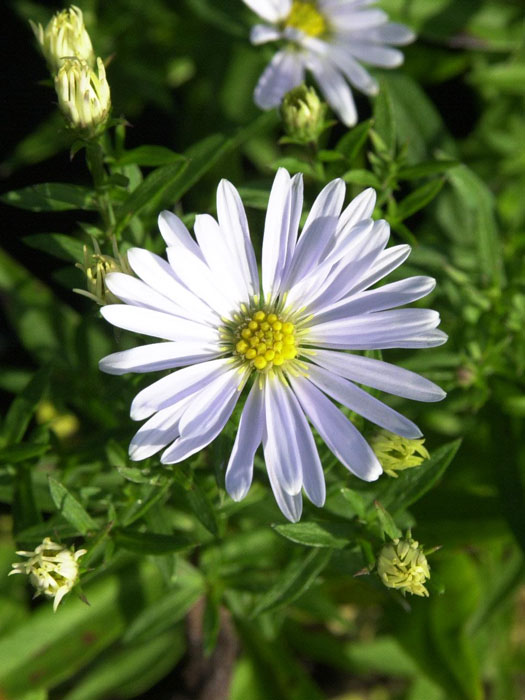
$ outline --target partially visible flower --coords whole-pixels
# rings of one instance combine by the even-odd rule
[[[112,242],[114,257],[102,254],[97,241],[93,239],[94,252],[88,251],[88,247],[85,244],[83,248],[84,256],[83,264],[76,263],[76,266],[83,271],[86,277],[87,290],[77,289],[72,290],[91,299],[100,305],[118,303],[119,299],[110,292],[106,284],[106,275],[113,272],[123,272],[128,274],[132,274],[126,255],[122,255],[118,249],[115,239],[113,237]]]
[[[41,24],[30,21],[31,26],[52,73],[57,74],[65,59],[76,58],[86,62],[90,67],[94,67],[95,57],[91,41],[84,24],[82,11],[76,5],[55,14],[44,30]]]
[[[12,564],[12,570],[9,575],[21,573],[29,576],[32,584],[36,590],[35,595],[43,595],[54,598],[53,608],[55,612],[63,597],[73,588],[78,579],[79,570],[78,561],[88,550],[83,549],[75,550],[66,548],[47,537],[33,552],[17,551],[17,555],[27,557],[27,561]]]
[[[391,542],[386,544],[380,552],[377,564],[377,570],[380,577],[385,586],[399,590],[404,594],[409,593],[427,598],[429,594],[424,584],[431,577],[427,559],[419,543],[411,538],[405,539],[396,538]]]
[[[383,468],[386,474],[397,479],[398,475],[396,472],[419,466],[424,460],[429,459],[430,455],[428,451],[424,446],[425,439],[410,439],[382,430],[370,440],[370,444]]]
[[[99,129],[104,125],[109,115],[111,104],[109,84],[106,79],[105,67],[101,59],[97,58],[95,72],[86,61],[75,58],[64,60],[55,80],[55,86],[61,111],[71,127],[82,132],[89,136],[95,135]]]
[[[446,394],[428,379],[393,365],[346,351],[370,349],[434,347],[446,342],[446,335],[437,329],[440,314],[430,309],[400,308],[430,293],[436,282],[429,277],[413,277],[371,289],[374,284],[402,264],[411,250],[407,244],[386,248],[390,233],[388,222],[372,220],[376,194],[370,188],[354,199],[342,212],[346,185],[340,178],[329,183],[316,198],[298,239],[303,200],[302,175],[291,176],[282,167],[276,174],[269,199],[262,246],[261,280],[241,198],[231,183],[222,180],[217,191],[217,221],[207,214],[195,217],[195,241],[181,220],[171,212],[160,213],[159,228],[167,244],[168,261],[144,249],[131,248],[127,260],[139,279],[118,272],[106,275],[108,289],[125,303],[102,307],[103,318],[118,327],[166,341],[118,352],[100,360],[100,369],[112,374],[176,369],[141,391],[132,402],[131,415],[134,420],[148,419],[130,442],[130,457],[140,461],[162,450],[161,463],[172,464],[185,460],[215,439],[229,419],[245,385],[251,383],[226,473],[226,489],[236,501],[246,496],[252,480],[255,453],[262,442],[270,482],[281,511],[291,520],[299,520],[302,508],[302,488],[314,505],[323,506],[326,482],[308,418],[339,461],[360,478],[372,482],[383,472],[374,452],[347,416],[333,404],[329,397],[384,428],[408,438],[422,437],[415,424],[359,387],[356,382],[411,399],[439,402]]]
[[[287,45],[278,51],[259,79],[254,96],[256,104],[263,109],[270,109],[278,106],[286,93],[304,81],[305,69],[312,72],[325,98],[344,124],[348,126],[355,125],[358,117],[349,84],[368,95],[378,94],[378,84],[362,66],[361,62],[385,68],[398,67],[403,61],[403,54],[390,46],[407,44],[414,40],[414,33],[403,25],[388,21],[388,16],[382,10],[369,7],[375,0],[245,0],[243,1],[267,23],[254,26],[251,33],[252,44],[259,44],[282,39]]]
[[[63,439],[67,439],[77,432],[79,428],[79,420],[73,413],[60,413],[50,401],[46,400],[42,400],[38,405],[36,411],[36,419],[39,424],[48,424],[49,428],[55,433],[58,438]]]
[[[314,88],[301,84],[286,94],[281,105],[281,114],[285,131],[290,138],[303,143],[316,142],[325,125],[326,106],[319,98]]]

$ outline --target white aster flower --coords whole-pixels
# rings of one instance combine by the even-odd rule
[[[298,228],[303,202],[302,176],[278,170],[271,191],[264,230],[261,283],[242,201],[232,183],[222,180],[217,193],[218,222],[207,214],[195,217],[195,241],[179,218],[169,212],[160,213],[159,227],[166,244],[168,261],[143,249],[128,250],[128,262],[139,279],[122,273],[109,273],[106,278],[108,289],[125,303],[102,307],[101,314],[114,326],[164,340],[110,355],[100,361],[101,370],[114,374],[177,369],[138,393],[131,405],[131,417],[136,420],[148,419],[132,439],[129,456],[138,461],[162,450],[161,463],[178,463],[209,444],[225,426],[247,383],[252,380],[226,473],[226,489],[235,500],[243,499],[251,485],[255,452],[262,442],[269,479],[279,506],[289,520],[299,520],[302,508],[301,489],[317,507],[325,502],[325,482],[309,420],[334,454],[354,475],[372,482],[383,472],[377,457],[351,421],[334,404],[329,397],[389,431],[412,439],[422,436],[415,424],[359,387],[354,382],[418,401],[438,401],[446,395],[439,387],[416,374],[383,362],[347,352],[354,350],[441,346],[447,336],[437,329],[440,317],[434,310],[397,308],[429,294],[436,282],[429,277],[415,277],[368,289],[406,260],[411,248],[407,244],[386,248],[389,237],[388,222],[371,220],[376,193],[369,188],[342,210],[346,186],[340,178],[329,183],[316,198],[299,238]]]
[[[349,84],[367,95],[375,95],[378,91],[377,83],[360,62],[385,68],[398,67],[403,61],[403,54],[391,45],[406,45],[415,39],[413,32],[403,25],[389,21],[386,13],[373,6],[377,0],[243,0],[249,7],[268,23],[254,26],[251,33],[252,44],[259,44],[282,39],[286,46],[277,52],[259,79],[254,96],[256,104],[264,110],[279,106],[284,95],[304,80],[305,70],[311,71],[327,101],[345,125],[352,126],[357,123],[357,113]]]
[[[16,551],[17,555],[29,558],[24,562],[19,562],[12,564],[12,569],[9,575],[21,573],[29,576],[32,584],[36,590],[36,595],[44,594],[46,596],[54,598],[53,608],[55,612],[63,597],[73,588],[77,581],[79,570],[78,561],[88,550],[82,549],[75,551],[73,548],[69,549],[57,543],[46,537],[41,544],[33,551]]]

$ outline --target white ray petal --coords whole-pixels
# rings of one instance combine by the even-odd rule
[[[127,254],[128,260],[134,272],[148,285],[167,298],[176,303],[178,307],[184,309],[186,318],[196,319],[213,324],[217,322],[217,316],[208,305],[196,296],[191,287],[181,283],[175,276],[172,268],[167,261],[145,249],[137,248],[131,248]],[[185,250],[187,255],[197,260],[194,255],[179,245],[176,249],[180,251]]]
[[[185,225],[177,215],[165,209],[158,217],[158,224],[160,232],[166,243],[167,247],[183,245],[190,253],[196,255],[199,259],[203,260],[202,254],[198,246]]]
[[[353,41],[348,43],[348,50],[355,58],[371,65],[390,68],[399,67],[403,62],[403,54],[398,50],[385,46],[381,46],[365,41]]]
[[[390,309],[408,304],[427,295],[435,288],[436,282],[433,278],[422,276],[408,278],[397,282],[387,284],[377,289],[365,291],[340,300],[316,314],[316,322],[321,323],[367,313]]]
[[[347,353],[317,349],[311,359],[316,363],[348,379],[382,391],[409,399],[426,402],[433,402],[442,400],[447,395],[440,387],[420,375],[405,369],[383,361]]]
[[[256,379],[251,389],[244,406],[235,440],[226,471],[225,482],[226,490],[235,501],[240,501],[245,497],[251,485],[253,474],[253,466],[255,454],[262,440],[264,421],[264,395]]]
[[[186,399],[173,406],[171,406],[156,413],[139,429],[132,439],[129,446],[129,455],[131,460],[138,461],[145,459],[155,454],[177,438],[179,434],[178,424],[183,413],[186,408],[188,399]]]
[[[118,272],[112,272],[105,276],[105,282],[109,290],[122,301],[127,304],[148,308],[179,316],[186,317],[186,313],[183,308],[155,290],[144,282],[130,275]]]
[[[396,411],[347,380],[323,368],[309,365],[307,371],[309,379],[320,389],[337,401],[368,420],[391,432],[410,439],[420,438],[422,434],[418,427],[411,421]]]
[[[179,437],[173,444],[165,450],[161,457],[161,464],[172,464],[180,462],[202,449],[215,439],[222,430],[231,416],[239,397],[239,393],[235,391],[228,401],[223,403],[218,411],[213,412],[210,421],[206,421],[208,427],[206,430],[190,437],[186,438]],[[206,415],[202,417],[208,419],[209,415]]]
[[[303,487],[307,496],[311,502],[318,507],[323,507],[326,496],[326,491],[324,475],[317,448],[312,433],[302,409],[295,395],[292,390],[287,388],[287,392],[293,417],[295,422],[296,436],[303,477]]]
[[[416,37],[413,31],[404,25],[392,22],[393,23],[387,23],[369,30],[367,33],[367,40],[371,42],[382,44],[405,45],[414,41]]]
[[[258,45],[279,39],[281,35],[280,31],[273,27],[267,25],[259,24],[252,27],[250,33],[250,40],[253,45]]]
[[[265,299],[269,299],[278,291],[281,281],[282,272],[286,262],[286,254],[288,246],[288,237],[290,226],[291,204],[291,181],[289,173],[283,168],[279,168],[274,179],[269,199],[265,221],[262,251],[262,277],[263,295]]]
[[[172,405],[185,398],[194,394],[212,381],[218,376],[227,372],[231,365],[231,360],[227,359],[217,359],[186,367],[161,378],[138,393],[131,404],[130,415],[133,420],[141,420],[147,418],[155,412]]]
[[[349,127],[353,126],[357,123],[358,117],[351,90],[340,72],[327,60],[314,55],[315,54],[309,54],[306,60],[307,67],[311,70],[315,77],[320,89],[328,103],[336,113],[344,124]]]
[[[200,341],[205,344],[215,344],[218,340],[218,334],[217,330],[197,322],[155,310],[123,304],[102,306],[100,313],[107,321],[120,328],[141,334],[172,341]]]
[[[221,354],[217,346],[210,345],[206,346],[198,342],[162,342],[137,347],[108,355],[99,361],[99,369],[109,374],[120,375],[132,372],[139,373],[172,369],[189,364],[193,364],[212,359]]]
[[[351,422],[324,394],[305,378],[300,377],[290,377],[291,385],[304,411],[321,437],[336,457],[353,473],[365,481],[375,481],[382,473],[382,469],[375,455],[366,441]]]
[[[219,224],[225,236],[231,251],[238,261],[241,276],[249,296],[259,293],[259,278],[255,254],[251,240],[244,206],[237,190],[229,181],[222,179],[217,190],[217,215]]]
[[[254,98],[255,102],[260,108],[265,110],[274,108],[279,106],[285,94],[304,80],[304,71],[303,60],[301,54],[295,51],[282,50],[276,53],[260,77],[254,92]]]
[[[371,286],[388,275],[405,261],[411,253],[411,247],[405,243],[382,250],[373,263],[360,276],[355,278],[357,281],[351,286],[346,288],[345,295],[355,294]]]
[[[378,95],[379,87],[377,82],[364,67],[353,58],[345,45],[336,46],[331,47],[328,55],[335,64],[353,86],[362,92],[370,96]]]
[[[300,492],[303,481],[300,458],[297,444],[295,423],[285,389],[279,378],[269,375],[266,379],[264,390],[265,398],[265,415],[267,438],[264,444],[264,451],[266,463],[271,463],[275,476],[283,490],[290,495],[295,495]]]
[[[243,0],[247,6],[260,16],[263,19],[271,23],[276,23],[286,18],[291,9],[292,0]]]

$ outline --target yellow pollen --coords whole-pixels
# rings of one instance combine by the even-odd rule
[[[234,354],[243,362],[249,363],[251,367],[259,371],[269,371],[273,366],[278,367],[297,357],[298,353],[296,342],[296,329],[294,323],[282,319],[275,313],[268,313],[262,310],[251,312],[247,310],[241,317],[235,320],[238,324],[236,329],[231,331]]]
[[[301,31],[310,36],[315,37],[319,36],[325,33],[327,29],[327,24],[325,19],[322,14],[318,11],[315,1],[311,0],[293,0],[290,13],[284,23],[286,27],[292,27]]]

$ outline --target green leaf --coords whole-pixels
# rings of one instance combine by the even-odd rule
[[[277,582],[261,597],[250,617],[254,618],[264,612],[275,610],[291,603],[297,599],[313,585],[319,574],[329,562],[332,552],[328,549],[314,549],[305,556],[297,558],[283,570]]]
[[[355,528],[351,523],[345,522],[312,521],[308,522],[302,522],[298,523],[273,526],[276,532],[290,541],[310,547],[324,547],[340,549],[349,545],[353,536],[355,535]]]
[[[269,192],[267,188],[247,187],[239,187],[238,191],[245,206],[266,211],[269,199]]]
[[[395,513],[406,508],[419,499],[441,478],[455,456],[462,442],[458,439],[440,447],[432,453],[430,459],[423,462],[420,466],[408,469],[400,473],[397,479],[392,479],[384,477],[380,481],[376,490],[376,498],[386,508]]]
[[[385,145],[388,152],[393,156],[396,142],[396,124],[394,116],[394,107],[391,92],[388,90],[384,80],[380,80],[380,90],[374,101],[374,130],[381,138]]]
[[[41,368],[34,376],[18,397],[14,399],[8,410],[2,426],[1,441],[3,445],[11,445],[19,443],[22,439],[24,435],[37,405],[41,399],[47,387],[49,379],[49,372],[48,368]]]
[[[316,171],[312,165],[296,157],[289,156],[275,160],[273,164],[274,169],[276,170],[281,167],[287,169],[291,174],[302,173],[315,178],[316,176]]]
[[[419,187],[398,203],[395,215],[396,219],[402,221],[409,217],[429,204],[437,195],[443,187],[444,181],[442,178],[430,181]]]
[[[348,183],[368,187],[381,188],[381,183],[375,174],[369,171],[361,169],[357,169],[349,171],[342,176],[343,180]]]
[[[162,597],[147,607],[135,618],[126,631],[123,639],[124,643],[134,642],[152,638],[170,628],[185,617],[187,613],[204,593],[204,585],[201,578],[194,576],[190,578],[178,579],[177,583],[175,588],[164,593]]]
[[[402,537],[402,532],[396,525],[394,520],[390,514],[379,501],[375,501],[374,505],[381,529],[390,539],[393,539]]]
[[[359,124],[353,128],[339,140],[336,146],[336,150],[344,155],[348,161],[352,162],[357,156],[366,142],[370,130],[373,124],[373,120],[369,119]]]
[[[35,212],[81,210],[95,210],[97,207],[93,191],[85,187],[64,183],[42,183],[18,190],[10,191],[0,196],[0,200],[7,204]]]
[[[116,164],[120,166],[125,165],[134,164],[147,167],[156,167],[171,164],[178,161],[185,160],[185,156],[175,152],[170,149],[163,146],[155,145],[143,145],[134,149],[126,151],[117,158]]]
[[[452,168],[458,166],[459,162],[455,160],[435,160],[417,164],[417,165],[402,167],[398,170],[398,178],[404,180],[412,180],[421,178],[446,172]]]
[[[36,501],[32,472],[27,465],[22,464],[18,466],[14,480],[13,511],[14,531],[17,536],[17,540],[20,544],[26,542],[20,536],[21,531],[36,525],[42,520]]]
[[[84,536],[89,532],[97,529],[97,525],[81,504],[74,498],[67,488],[51,477],[49,479],[49,488],[51,496],[55,505],[64,518]]]
[[[113,531],[115,542],[117,545],[127,550],[145,555],[164,554],[170,553],[196,546],[199,543],[184,534],[167,535],[154,533],[145,533],[135,530],[127,528],[120,528]]]
[[[125,228],[131,219],[135,216],[147,205],[153,206],[165,190],[176,181],[189,165],[187,161],[182,162],[178,162],[158,168],[148,175],[144,180],[129,196],[117,212],[116,223],[116,231],[119,232]]]
[[[50,449],[50,445],[46,444],[36,444],[24,443],[0,449],[0,464],[8,463],[13,464],[41,456]]]
[[[477,243],[479,264],[487,282],[497,283],[502,281],[502,253],[498,235],[494,211],[495,205],[494,198],[490,190],[480,178],[464,164],[450,170],[448,174],[449,181],[459,196],[461,204],[469,214],[472,239]]]
[[[46,252],[55,257],[69,262],[72,261],[82,263],[84,259],[83,244],[73,237],[57,233],[41,233],[24,237],[23,242],[33,248]]]

